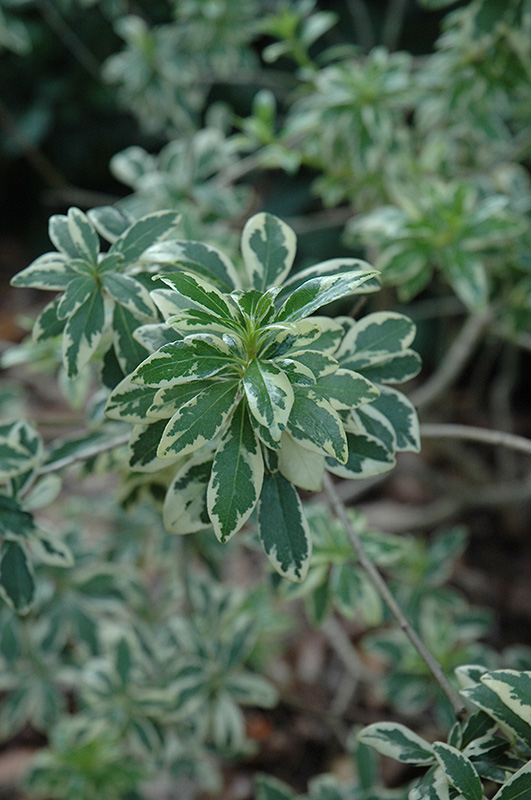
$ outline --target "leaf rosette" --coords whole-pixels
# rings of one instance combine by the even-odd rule
[[[332,259],[288,278],[297,245],[293,231],[273,215],[262,213],[248,220],[242,235],[243,271],[237,272],[223,253],[201,243],[168,241],[152,250],[166,270],[156,277],[166,286],[150,292],[165,321],[138,327],[136,339],[155,351],[114,388],[106,407],[107,416],[135,424],[130,447],[130,464],[136,471],[155,471],[173,463],[175,471],[164,505],[165,526],[174,533],[189,533],[211,526],[221,543],[231,538],[257,509],[260,534],[266,554],[277,571],[293,581],[304,580],[312,548],[297,489],[319,490],[325,468],[362,477],[392,468],[396,449],[416,449],[415,412],[398,392],[378,386],[368,373],[374,372],[377,382],[395,382],[411,376],[418,367],[418,358],[409,348],[415,331],[411,322],[400,315],[370,314],[370,323],[314,315],[321,307],[352,294],[378,288],[376,270],[356,259]],[[366,409],[383,397],[384,405],[371,418]],[[397,419],[387,421],[389,408]],[[230,279],[234,288],[225,290]]]

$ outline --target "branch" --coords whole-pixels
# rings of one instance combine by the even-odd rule
[[[407,618],[390,591],[385,581],[371,559],[367,556],[360,539],[349,519],[346,508],[337,494],[332,480],[326,472],[323,481],[323,487],[329,503],[335,514],[342,523],[353,548],[357,555],[360,564],[367,574],[373,585],[387,605],[401,628],[426,664],[432,674],[451,704],[457,717],[462,719],[466,713],[466,709],[461,699],[449,682],[440,665],[430,652]]]
[[[529,454],[531,454],[531,440],[521,436],[499,431],[466,425],[454,424],[445,424],[427,423],[420,426],[420,431],[421,437],[428,438],[455,438],[495,445],[498,445]]]
[[[59,37],[65,46],[75,58],[94,79],[95,81],[100,82],[100,65],[95,57],[73,30],[65,21],[55,6],[47,0],[39,0],[38,7],[43,17],[51,28]]]
[[[490,312],[482,314],[470,316],[464,324],[460,332],[447,352],[438,369],[427,382],[411,395],[410,399],[417,408],[428,406],[449,388],[458,377],[472,353],[476,345],[481,338],[486,327],[490,320]]]

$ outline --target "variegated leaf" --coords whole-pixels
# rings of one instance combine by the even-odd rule
[[[131,383],[131,376],[126,376],[114,389],[109,398],[106,405],[105,410],[106,415],[112,419],[117,419],[136,424],[145,424],[147,412],[153,402],[154,392],[153,387]]]
[[[104,324],[104,310],[102,293],[97,290],[90,294],[86,299],[69,318],[63,333],[63,361],[69,378],[75,378],[88,362],[100,343],[102,336]]]
[[[306,448],[322,454],[331,456],[344,464],[348,458],[348,450],[346,437],[342,422],[338,414],[328,402],[314,393],[311,389],[304,389],[295,387],[295,397],[288,423],[288,431],[297,442]]]
[[[508,732],[510,737],[516,736],[521,739],[531,748],[531,720],[524,720],[507,706],[494,691],[484,684],[476,684],[461,690],[461,694],[479,708],[499,723],[504,730]]]
[[[531,797],[531,759],[513,775],[508,779],[491,800],[527,800],[528,797]]]
[[[127,275],[123,275],[116,272],[110,272],[102,275],[101,278],[104,288],[115,301],[126,309],[140,321],[155,321],[157,318],[157,311],[148,291],[139,280]]]
[[[431,768],[421,780],[410,789],[409,796],[409,800],[449,800],[450,795],[449,790],[449,785],[443,770],[439,766]]]
[[[381,754],[405,763],[419,765],[429,765],[435,762],[435,754],[431,745],[404,725],[393,722],[377,722],[362,729],[357,737],[361,742],[374,748]]]
[[[142,218],[131,225],[115,242],[111,248],[111,252],[118,252],[123,256],[122,269],[137,262],[146,250],[169,235],[179,222],[180,214],[174,211],[157,211]]]
[[[223,381],[213,381],[178,409],[168,423],[161,439],[158,452],[159,458],[177,455],[184,456],[212,441],[220,432],[226,424],[237,397],[239,385],[238,379]]]
[[[314,324],[313,319],[307,319],[296,322],[283,324],[280,328],[277,324],[269,326],[268,337],[268,342],[262,353],[263,357],[269,359],[283,357],[292,352],[308,348],[318,340],[322,334],[322,329],[318,324]],[[312,350],[319,349],[312,346]]]
[[[292,229],[284,222],[272,214],[262,212],[250,218],[243,229],[241,247],[246,270],[252,284],[256,289],[263,291],[272,286],[280,285],[290,272],[296,252],[296,236]]]
[[[467,252],[464,248],[455,248],[443,262],[443,269],[452,288],[467,308],[477,313],[485,310],[488,301],[489,291],[487,272],[483,261],[474,253]]]
[[[62,296],[57,309],[57,315],[59,319],[66,319],[75,313],[95,291],[98,291],[98,285],[94,277],[84,275],[73,278],[69,283],[66,290]]]
[[[404,352],[387,356],[383,356],[369,365],[360,365],[358,359],[350,359],[340,360],[341,366],[356,371],[360,371],[368,380],[378,383],[402,383],[411,379],[417,375],[421,368],[421,360],[419,355],[413,350],[405,350]]]
[[[351,294],[366,281],[377,275],[375,270],[363,272],[350,272],[342,275],[310,279],[295,290],[286,300],[279,310],[276,317],[277,321],[294,321],[308,316],[321,307]]]
[[[151,298],[161,313],[165,320],[178,313],[189,308],[190,303],[178,293],[169,288],[165,289],[158,288],[151,291]]]
[[[196,308],[179,311],[179,312],[167,318],[167,324],[172,326],[180,335],[185,336],[196,331],[215,333],[222,336],[228,333],[232,336],[233,325],[229,324],[219,317]]]
[[[172,343],[184,337],[169,325],[165,323],[154,323],[142,325],[136,328],[133,333],[134,339],[146,349],[151,354],[166,344]]]
[[[319,377],[312,391],[321,397],[330,401],[334,408],[348,410],[355,408],[365,403],[371,403],[379,397],[380,392],[372,383],[362,376],[349,370],[339,369],[334,372]]]
[[[66,215],[53,215],[49,221],[49,237],[57,249],[73,259],[81,259],[89,264],[96,265],[99,251],[99,238],[91,222],[83,212],[76,208],[70,208]]]
[[[62,296],[58,296],[48,304],[45,307],[35,322],[32,332],[32,339],[37,342],[44,341],[54,338],[60,335],[64,329],[66,321],[58,318],[57,311]]]
[[[392,388],[385,386],[380,386],[380,396],[370,406],[380,412],[391,424],[396,436],[396,450],[401,451],[420,452],[420,438],[418,418],[414,406],[403,394]]]
[[[232,327],[235,323],[233,316],[234,304],[229,295],[224,295],[211,284],[201,278],[187,272],[175,272],[167,275],[160,275],[161,280],[175,290],[188,301],[186,306],[193,306],[222,319]]]
[[[339,564],[334,570],[331,577],[331,587],[334,597],[334,602],[341,614],[348,619],[357,618],[361,615],[369,626],[374,627],[382,623],[383,608],[380,596],[367,576],[357,566],[350,564]]]
[[[162,265],[167,264],[175,267],[179,266],[200,276],[213,283],[222,291],[231,291],[236,288],[240,288],[241,283],[238,275],[231,261],[219,250],[200,241],[173,240],[153,246],[145,255],[149,262]]]
[[[273,287],[265,292],[261,292],[255,289],[240,293],[234,293],[239,307],[246,315],[256,323],[265,323],[268,319],[274,315],[274,299],[280,290],[280,287]]]
[[[359,259],[349,258],[334,258],[311,266],[297,272],[284,281],[281,297],[287,292],[292,292],[297,288],[310,279],[317,277],[334,276],[359,270],[363,272],[372,271],[373,267],[367,262]],[[361,288],[362,292],[376,291],[381,288],[381,284],[377,274],[375,277],[365,282]]]
[[[446,776],[450,784],[456,788],[461,795],[468,800],[483,800],[483,789],[481,781],[477,772],[471,761],[465,755],[455,748],[448,744],[441,742],[435,742],[432,746],[438,761]]]
[[[147,358],[132,375],[132,379],[135,383],[162,387],[210,377],[219,372],[230,364],[230,351],[221,342],[215,345],[202,339],[187,339],[165,345],[158,351]]]
[[[36,530],[32,514],[22,508],[19,502],[14,498],[0,494],[0,536],[4,539],[14,540],[27,538],[32,535]],[[6,463],[4,442],[0,442],[0,463],[3,467]],[[0,474],[3,478],[11,471],[2,469]]]
[[[278,468],[285,478],[297,487],[309,491],[317,491],[321,489],[325,465],[325,457],[321,454],[307,449],[300,444],[288,433],[284,432],[281,438],[281,445],[278,462]]]
[[[123,305],[115,304],[113,311],[113,338],[114,350],[120,366],[125,374],[132,373],[141,362],[148,357],[149,352],[138,340],[135,334],[138,326],[138,319],[132,314]]]
[[[30,609],[34,601],[35,587],[33,569],[26,550],[24,546],[17,542],[6,540],[1,544],[0,555],[0,595],[10,607],[20,614],[26,614]]]
[[[403,352],[413,343],[416,333],[416,328],[414,324],[407,316],[394,312],[374,312],[357,321],[351,321],[343,341],[337,351],[336,356],[339,360],[355,357],[360,366],[368,365],[374,362],[376,356]]]
[[[274,361],[283,371],[288,377],[292,385],[307,386],[313,386],[316,382],[316,378],[313,372],[306,366],[298,361],[288,358],[283,358]]]
[[[326,462],[328,470],[334,474],[344,478],[365,478],[381,474],[393,468],[395,464],[395,459],[392,453],[375,437],[364,434],[347,432],[348,457],[344,464],[328,457]]]
[[[143,472],[152,472],[157,471],[166,466],[168,462],[162,462],[158,457],[157,453],[160,441],[168,420],[161,419],[147,424],[140,424],[135,426],[132,431],[129,446],[129,461],[130,465],[134,471]]]
[[[497,670],[484,674],[480,681],[497,694],[501,701],[517,715],[527,722],[531,724],[531,671],[504,670]]]
[[[295,351],[291,353],[288,358],[310,370],[316,380],[327,375],[334,373],[338,368],[338,362],[331,356],[316,350],[309,350]],[[282,366],[282,362],[280,359],[276,362]]]
[[[294,395],[292,387],[288,377],[280,368],[271,363],[254,359],[249,364],[244,375],[243,384],[250,412],[260,424],[268,429],[273,440],[278,441],[287,423],[293,403]]]
[[[132,217],[125,211],[114,206],[101,206],[88,210],[87,216],[96,229],[104,239],[112,244],[131,226],[134,221]]]
[[[259,502],[258,513],[259,534],[268,559],[276,571],[281,575],[294,582],[301,582],[306,577],[310,562],[312,545],[311,536],[298,494],[292,484],[279,473],[265,476]]]
[[[357,434],[365,434],[378,440],[390,453],[394,453],[397,449],[397,438],[394,428],[388,418],[374,407],[374,402],[360,407],[350,412],[349,418],[345,423],[345,431]]]
[[[256,506],[262,486],[264,468],[261,448],[248,417],[248,412],[242,401],[234,412],[230,425],[224,435],[215,455],[207,496],[208,511],[217,537],[221,542],[225,542],[243,526]]]
[[[68,265],[67,258],[64,253],[54,252],[50,252],[39,257],[23,270],[13,277],[11,284],[16,287],[30,287],[38,289],[58,291],[65,289],[70,281],[76,277],[76,273]]]
[[[212,468],[212,453],[198,454],[191,459],[187,459],[182,467],[178,469],[167,492],[163,507],[163,519],[166,530],[170,533],[177,534],[188,534],[210,527],[211,523],[208,515],[206,498],[208,485]]]

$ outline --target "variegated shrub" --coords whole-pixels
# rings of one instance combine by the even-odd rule
[[[115,387],[107,404],[107,416],[134,423],[130,447],[130,466],[137,471],[156,471],[172,463],[174,474],[164,505],[164,520],[169,531],[186,534],[211,526],[222,543],[239,531],[256,508],[262,544],[275,569],[291,580],[300,581],[307,575],[312,543],[296,489],[319,490],[325,469],[345,477],[367,477],[393,468],[396,450],[418,449],[418,429],[415,411],[405,397],[387,384],[410,378],[419,368],[419,358],[410,348],[416,330],[408,318],[396,313],[373,313],[358,322],[349,317],[332,318],[312,315],[321,307],[352,294],[377,289],[377,274],[369,265],[354,259],[332,259],[288,277],[295,255],[296,241],[294,231],[273,215],[260,213],[248,221],[242,234],[242,268],[237,271],[224,254],[202,243],[167,240],[146,253],[164,268],[157,277],[165,288],[155,288],[150,295],[165,321],[139,327],[134,336],[146,347],[159,347]]]
[[[50,220],[50,236],[58,250],[38,259],[14,279],[15,285],[64,290],[43,312],[34,329],[37,339],[62,334],[64,366],[73,378],[96,356],[104,359],[104,381],[114,387],[106,405],[107,417],[134,425],[130,441],[130,467],[134,473],[165,473],[168,489],[163,509],[165,525],[172,532],[185,535],[211,526],[222,543],[242,528],[256,509],[262,545],[277,572],[294,581],[304,580],[312,551],[309,533],[296,487],[310,491],[320,489],[324,471],[351,478],[371,476],[392,469],[397,451],[419,449],[418,425],[414,407],[393,385],[413,377],[421,366],[418,355],[410,348],[416,332],[411,320],[399,313],[374,312],[358,321],[349,316],[331,318],[313,313],[347,296],[379,289],[377,271],[358,259],[331,259],[289,276],[297,250],[293,230],[272,214],[259,213],[248,221],[242,233],[241,261],[235,266],[225,254],[208,244],[177,238],[178,216],[172,212],[154,213],[134,222],[117,209],[101,208],[85,214],[77,209]],[[98,232],[112,244],[101,253]]]

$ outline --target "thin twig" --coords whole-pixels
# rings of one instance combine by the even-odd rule
[[[337,494],[333,482],[328,474],[324,474],[323,487],[328,499],[329,503],[335,514],[342,523],[346,533],[357,555],[360,564],[376,589],[389,608],[399,625],[424,661],[432,674],[451,704],[457,717],[462,719],[466,713],[466,709],[461,699],[449,682],[440,665],[430,652],[407,618],[392,594],[383,578],[371,559],[367,555],[360,539],[349,519],[346,508]]]
[[[463,439],[487,444],[498,445],[522,452],[531,454],[531,440],[521,436],[512,434],[506,432],[487,429],[474,426],[444,423],[427,423],[420,426],[420,431],[421,437],[428,438],[452,438]]]
[[[490,313],[485,313],[471,316],[467,319],[458,335],[444,357],[438,369],[427,382],[411,395],[410,399],[417,408],[426,407],[443,394],[453,383],[457,378],[466,364],[483,333],[490,319]]]
[[[130,438],[130,434],[123,434],[123,435],[97,443],[73,454],[44,465],[39,469],[39,474],[45,474],[57,471],[81,461],[90,459],[115,448],[120,447],[128,443]]]
[[[369,12],[366,4],[364,0],[347,0],[347,5],[361,49],[366,53],[373,48],[375,44],[375,40],[373,28]]]
[[[361,661],[357,651],[353,645],[342,624],[334,616],[330,616],[322,625],[322,629],[329,642],[350,675],[356,683],[361,679],[369,679],[369,673],[366,669]]]

